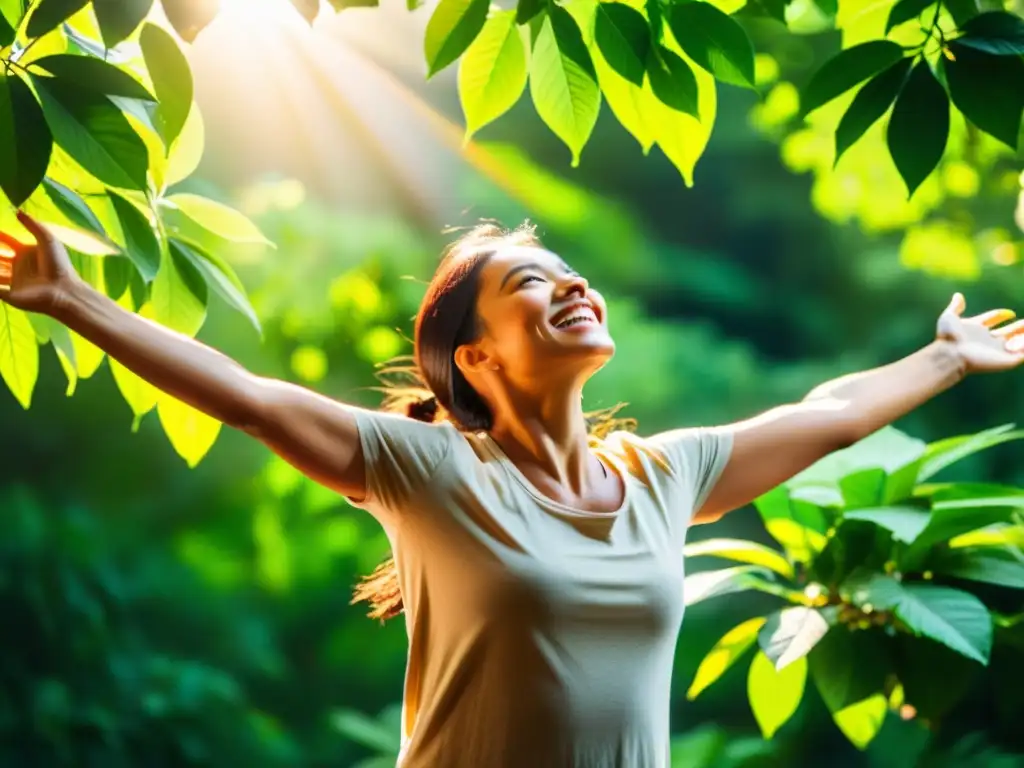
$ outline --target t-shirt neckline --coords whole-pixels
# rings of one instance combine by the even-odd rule
[[[619,517],[629,504],[629,474],[621,464],[610,454],[599,449],[595,452],[608,469],[619,476],[623,485],[623,497],[620,505],[616,510],[604,512],[581,509],[560,502],[540,492],[507,455],[498,443],[486,432],[479,433],[491,452],[506,470],[530,495],[543,504],[567,515],[600,520],[610,520]]]

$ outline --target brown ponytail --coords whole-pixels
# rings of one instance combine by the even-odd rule
[[[505,230],[493,224],[482,224],[472,229],[449,246],[428,288],[416,318],[414,357],[395,360],[379,372],[384,396],[382,410],[399,413],[428,424],[447,420],[463,431],[490,430],[493,417],[484,400],[471,386],[454,363],[454,352],[461,345],[477,338],[476,305],[480,268],[501,245],[541,246],[532,226],[525,224],[515,230]],[[398,616],[404,609],[395,560],[389,557],[355,587],[353,602],[370,602],[369,617],[384,620]],[[633,429],[633,420],[616,418],[621,405],[587,415],[589,434],[599,439],[617,429]]]

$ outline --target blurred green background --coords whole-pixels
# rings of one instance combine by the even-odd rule
[[[910,204],[881,144],[868,139],[833,171],[827,132],[797,124],[794,83],[805,82],[817,52],[836,45],[828,35],[794,36],[769,23],[754,23],[764,98],[721,85],[718,123],[691,189],[657,149],[647,156],[606,110],[578,168],[570,168],[567,150],[545,129],[527,99],[463,150],[454,70],[424,82],[420,49],[424,17],[388,8],[320,18],[313,45],[294,45],[288,29],[231,16],[217,20],[189,50],[206,131],[206,154],[189,188],[236,206],[256,221],[276,248],[209,243],[239,271],[265,328],[262,340],[243,317],[214,302],[200,338],[261,374],[296,380],[341,400],[374,405],[375,365],[410,350],[411,319],[450,227],[492,217],[510,226],[530,217],[544,239],[607,296],[618,354],[586,391],[593,409],[625,401],[641,432],[739,419],[802,395],[827,378],[894,360],[931,340],[936,319],[955,289],[967,295],[968,311],[1019,305],[1022,281],[1014,221],[1019,163],[965,140]],[[105,365],[69,398],[56,356],[46,355],[32,410],[24,411],[5,389],[0,395],[0,603],[3,617],[0,663],[11,690],[0,698],[0,723],[14,741],[0,748],[4,766],[64,765],[62,751],[91,734],[85,765],[351,766],[392,764],[407,645],[401,619],[381,626],[349,603],[352,585],[387,555],[386,540],[370,518],[302,477],[247,437],[225,431],[194,470],[185,466],[151,413],[133,432],[133,418]],[[699,661],[724,631],[773,598],[760,595],[702,604],[688,611],[677,653],[672,714],[679,766],[799,765],[906,766],[923,738],[932,740],[928,766],[1022,766],[1020,735],[992,730],[984,683],[936,735],[893,717],[863,754],[844,740],[815,694],[771,743],[762,743],[747,702],[741,667],[693,703],[684,696]],[[898,425],[926,441],[1016,420],[1024,403],[1019,373],[968,381]],[[1023,448],[1014,442],[963,464],[959,475],[1024,485]],[[767,539],[752,508],[691,534]],[[132,761],[118,756],[114,743],[131,745]]]

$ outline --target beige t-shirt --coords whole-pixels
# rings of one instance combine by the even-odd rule
[[[732,449],[728,432],[693,429],[670,431],[646,439],[621,431],[592,446],[625,480],[625,500],[615,513],[595,513],[570,508],[542,496],[486,434],[463,434],[450,425],[427,425],[402,416],[359,410],[356,417],[367,467],[367,496],[361,505],[382,521],[391,541],[401,583],[409,645],[403,708],[401,768],[667,768],[669,761],[669,698],[675,647],[683,612],[683,545],[689,521],[719,477]]]

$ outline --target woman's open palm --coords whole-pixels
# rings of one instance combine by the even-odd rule
[[[44,312],[53,306],[63,286],[76,277],[75,272],[65,248],[47,229],[27,215],[19,212],[18,218],[35,238],[36,244],[24,244],[5,232],[0,232],[0,243],[14,252],[10,255],[0,250],[0,300],[18,308],[30,311]]]
[[[965,363],[967,373],[993,372],[1008,370],[1024,364],[1024,320],[1004,325],[1000,325],[1016,316],[1012,310],[1006,309],[993,310],[968,318],[962,317],[967,304],[962,294],[956,292],[950,304],[940,317],[937,326],[937,339],[954,343],[960,357]]]

